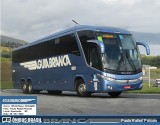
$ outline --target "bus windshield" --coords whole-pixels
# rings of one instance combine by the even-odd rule
[[[140,71],[141,69],[141,64],[139,51],[136,45],[136,43],[132,36],[133,35],[123,34],[114,34],[102,33],[98,33],[97,38],[98,40],[103,42],[105,46],[105,52],[102,56],[102,60],[103,68],[108,71],[117,72],[121,72],[121,74],[126,74],[128,71],[128,74]]]

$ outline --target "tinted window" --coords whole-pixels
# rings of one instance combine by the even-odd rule
[[[98,55],[98,51],[96,45],[92,46],[90,46],[89,49],[89,64],[92,68],[93,67],[97,69],[100,69],[100,63]]]
[[[20,62],[24,62],[33,60],[43,58],[52,56],[51,51],[52,47],[50,46],[52,45],[51,41],[49,41],[35,45],[22,49],[18,50],[13,52],[12,59],[13,57],[13,62],[17,62],[16,63]]]
[[[52,54],[56,56],[56,55],[67,54],[73,54],[78,56],[80,55],[76,39],[74,35],[75,34],[71,34],[71,35],[64,36],[56,39],[54,41],[54,46],[53,50],[55,51],[52,51]]]
[[[16,63],[29,61],[44,58],[54,56],[65,54],[73,54],[78,56],[80,55],[76,39],[74,35],[75,34],[71,34],[59,38],[50,40],[42,43],[38,44],[22,49],[18,50],[13,52],[12,56],[13,58],[13,62],[17,62]]]
[[[88,51],[89,43],[87,43],[87,40],[90,40],[95,39],[95,36],[93,31],[82,31],[78,32],[78,34],[83,50],[87,61],[89,64],[89,60],[87,59],[89,59],[89,55]]]

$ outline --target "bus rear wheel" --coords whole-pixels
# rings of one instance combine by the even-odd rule
[[[108,92],[108,94],[112,97],[117,97],[123,92]]]
[[[31,81],[28,81],[28,93],[30,94],[34,93],[33,86]]]
[[[63,92],[61,91],[56,91],[48,90],[48,94],[59,95]]]
[[[84,97],[91,96],[91,93],[87,92],[86,91],[86,87],[84,82],[85,81],[81,79],[79,80],[78,80],[76,88],[77,94],[79,96]]]
[[[31,94],[36,94],[40,93],[40,90],[34,90],[33,88],[32,81],[28,81],[28,93]]]

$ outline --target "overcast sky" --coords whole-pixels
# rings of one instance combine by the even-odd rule
[[[65,28],[74,26],[74,23],[70,20],[75,19],[79,24],[88,25],[101,25],[117,27],[124,28],[133,31],[145,32],[160,33],[160,0],[1,0],[1,34],[10,36],[16,38],[22,39],[26,41],[31,42],[40,38],[44,36],[48,35]]]

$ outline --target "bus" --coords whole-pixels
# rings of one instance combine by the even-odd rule
[[[14,50],[12,54],[12,79],[14,88],[21,89],[23,90],[23,93],[38,93],[45,90],[50,94],[60,94],[64,91],[76,91],[79,96],[89,96],[93,93],[108,93],[112,97],[117,97],[124,91],[134,90],[138,90],[142,89],[143,85],[142,72],[142,68],[139,50],[137,45],[141,45],[145,47],[148,56],[150,52],[149,46],[145,43],[140,42],[136,42],[136,41],[130,32],[124,29],[102,26],[96,26],[80,25],[50,35],[34,42],[29,43]]]

